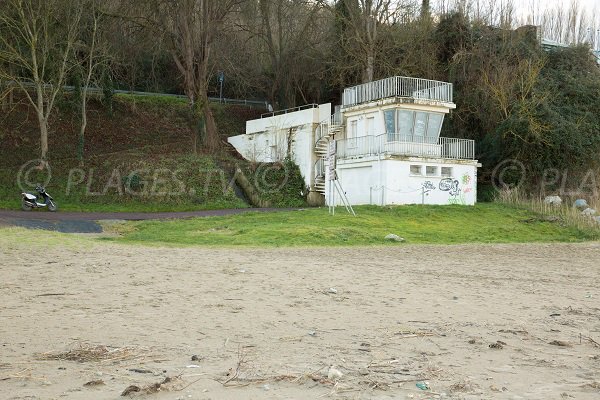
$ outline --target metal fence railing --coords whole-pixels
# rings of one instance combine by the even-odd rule
[[[319,107],[319,105],[314,103],[310,103],[312,104],[308,104],[296,107],[280,110],[279,110],[261,114],[261,118],[270,117],[272,117],[278,115],[290,113],[294,112],[308,109],[317,108]]]
[[[240,105],[257,108],[262,108],[266,110],[272,109],[268,101],[262,100],[244,99],[224,98],[208,96],[209,102],[236,105]],[[138,91],[117,89],[112,89],[111,92],[115,94],[122,94],[138,96],[158,97],[177,98],[185,100],[189,98],[186,95]],[[88,87],[88,93],[100,95],[104,93],[104,89],[96,87]],[[31,82],[22,82],[19,84],[25,88],[34,88],[35,84]],[[69,85],[64,85],[62,89],[66,92],[73,92],[76,87]],[[4,85],[16,88],[20,85],[13,81],[1,83]],[[50,89],[53,85],[47,84],[43,85],[45,89]]]
[[[340,158],[347,158],[383,154],[411,156],[429,157],[449,159],[467,159],[471,160],[475,158],[475,141],[470,139],[448,138],[444,137],[434,138],[423,136],[415,136],[396,134],[385,134],[376,136],[365,136],[353,138],[337,140],[337,156]]]
[[[436,102],[453,103],[453,87],[451,83],[425,79],[396,76],[351,87],[344,90],[342,107],[347,107],[381,99],[393,97],[400,97],[434,101]]]

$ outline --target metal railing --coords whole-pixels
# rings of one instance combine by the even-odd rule
[[[236,105],[242,105],[250,107],[255,107],[269,109],[270,105],[267,100],[259,100],[239,99],[214,97],[208,96],[208,102]],[[184,100],[188,99],[187,95],[152,92],[136,91],[132,90],[112,89],[111,92],[115,94],[122,94],[138,96],[176,98]],[[89,87],[88,92],[92,94],[104,94],[104,89],[96,87]],[[31,82],[22,82],[19,84],[25,88],[34,88],[35,84]],[[63,89],[66,92],[73,92],[76,87],[64,84]],[[11,86],[18,88],[18,82],[10,81],[1,84],[5,86]],[[51,89],[53,85],[45,84],[42,86],[46,89]]]
[[[320,122],[316,130],[315,137],[315,145],[319,143],[321,139],[329,134],[329,130],[331,126],[340,126],[343,124],[343,120],[342,116],[340,112],[336,112],[326,119]]]
[[[343,124],[343,120],[341,112],[335,112],[335,113],[331,115],[330,121],[330,125],[341,125]]]
[[[348,107],[381,99],[395,97],[411,98],[446,103],[453,103],[453,87],[451,83],[425,79],[396,76],[351,87],[344,89],[342,107]]]
[[[325,177],[325,161],[323,158],[319,158],[316,162],[314,166],[314,178],[315,180],[320,179],[324,179]]]
[[[303,110],[307,109],[318,108],[319,106],[318,104],[312,103],[313,104],[308,104],[296,107],[286,109],[282,110],[272,111],[274,112],[262,113],[261,118],[274,116]]]
[[[475,140],[465,139],[439,137],[441,138],[434,138],[423,136],[416,136],[396,134],[384,134],[376,136],[365,136],[353,138],[337,140],[337,156],[340,158],[347,158],[383,154],[452,159],[464,159],[473,160],[475,157]]]

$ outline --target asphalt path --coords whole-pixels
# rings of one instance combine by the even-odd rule
[[[161,220],[208,217],[235,215],[251,212],[273,212],[297,210],[297,209],[265,208],[242,208],[240,209],[230,209],[180,212],[158,212],[154,213],[144,212],[76,212],[64,211],[52,212],[41,210],[24,211],[0,210],[0,225],[17,226],[32,229],[39,229],[69,233],[102,233],[102,228],[98,221],[117,220],[133,221],[150,220]]]

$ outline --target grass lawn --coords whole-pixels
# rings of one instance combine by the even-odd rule
[[[550,222],[529,211],[495,203],[482,203],[474,207],[454,206],[415,206],[381,207],[365,206],[356,208],[357,217],[349,216],[340,207],[336,216],[329,216],[326,208],[270,213],[249,213],[233,216],[161,221],[132,222],[112,227],[120,233],[119,237],[103,239],[121,242],[155,244],[221,246],[342,246],[386,244],[384,237],[391,232],[406,239],[406,243],[417,244],[505,243],[526,242],[573,242],[600,239],[600,230],[582,230],[556,222]]]
[[[79,198],[71,197],[73,198],[57,196],[52,193],[58,205],[60,211],[95,212],[176,212],[193,211],[216,210],[232,208],[247,208],[248,206],[240,200],[233,199],[230,201],[212,202],[201,204],[191,204],[187,203],[181,204],[164,203],[159,202],[135,203],[135,200],[119,203],[118,199],[111,203],[104,203],[100,202],[94,203],[90,202],[86,203],[79,202]],[[11,197],[0,198],[0,210],[20,210],[21,204],[20,193],[10,193]],[[35,194],[34,190],[30,192]],[[0,191],[1,196],[3,191]]]

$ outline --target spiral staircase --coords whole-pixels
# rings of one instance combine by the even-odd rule
[[[334,140],[335,136],[342,133],[344,128],[341,116],[339,113],[335,113],[329,118],[321,122],[317,128],[314,149],[317,159],[314,168],[313,190],[325,196],[326,180],[326,173],[325,162],[327,159],[329,150],[330,142]]]

